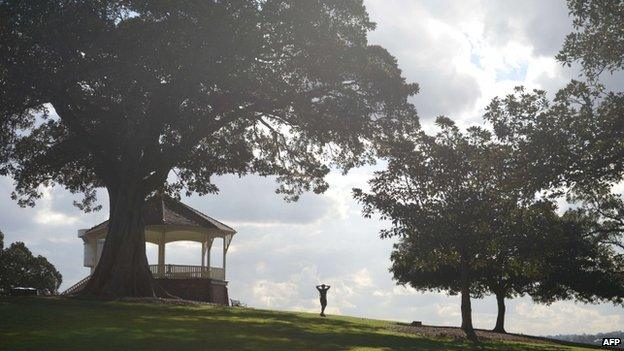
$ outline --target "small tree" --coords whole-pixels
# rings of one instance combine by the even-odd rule
[[[498,315],[494,331],[505,332],[504,326],[505,310],[504,299],[529,294],[536,302],[549,303],[558,300],[576,299],[587,302],[606,301],[620,302],[622,294],[622,267],[620,263],[624,257],[617,255],[611,247],[592,234],[596,224],[591,219],[577,215],[580,210],[570,210],[562,217],[557,214],[555,205],[548,201],[540,201],[528,206],[521,206],[514,209],[509,209],[499,217],[493,220],[494,231],[488,257],[488,262],[484,266],[481,277],[486,290],[495,294],[498,306]]]
[[[436,122],[442,131],[431,137],[421,133],[417,139],[398,141],[384,151],[389,164],[386,170],[378,172],[370,182],[371,192],[365,193],[358,189],[354,189],[354,195],[364,206],[365,216],[380,213],[382,219],[391,219],[392,227],[381,232],[382,237],[398,236],[403,238],[393,253],[393,271],[399,283],[408,283],[418,290],[447,290],[452,293],[459,292],[461,296],[462,328],[470,339],[476,338],[472,324],[470,296],[482,293],[482,281],[479,271],[487,262],[486,255],[492,234],[489,220],[499,216],[501,193],[498,188],[500,172],[492,170],[501,166],[504,154],[493,143],[488,132],[479,128],[470,128],[465,135],[448,118],[439,117]]]
[[[62,276],[50,262],[43,256],[33,256],[30,250],[21,242],[15,242],[5,249],[0,251],[0,290],[7,292],[14,287],[31,287],[40,290],[46,290],[52,293],[56,293],[62,281]]]
[[[394,246],[391,256],[391,264],[390,271],[398,284],[407,285],[421,291],[445,292],[450,295],[461,295],[462,327],[470,338],[475,338],[474,333],[470,331],[471,321],[470,315],[471,311],[469,298],[480,298],[487,292],[487,288],[478,277],[482,274],[473,266],[463,268],[463,273],[459,260],[441,256],[449,255],[438,247],[432,249],[430,241],[423,241],[419,235],[404,234]],[[467,276],[469,280],[467,290],[462,276]]]
[[[540,255],[544,248],[543,243],[549,240],[551,231],[555,222],[552,218],[557,218],[552,204],[547,202],[539,202],[529,206],[524,206],[517,204],[510,204],[495,218],[488,219],[492,232],[486,255],[487,259],[480,272],[480,276],[487,291],[495,295],[497,303],[497,319],[493,331],[505,333],[505,316],[506,310],[505,299],[524,295],[530,292],[538,277],[538,268],[542,262]]]
[[[15,198],[23,205],[34,205],[41,185],[61,184],[74,193],[86,194],[80,205],[85,210],[94,209],[95,189],[103,186],[109,194],[110,214],[108,233],[101,258],[83,293],[95,297],[154,296],[154,285],[146,260],[142,210],[146,197],[158,191],[177,196],[182,191],[204,195],[218,191],[211,179],[213,175],[258,173],[263,176],[275,175],[281,184],[279,191],[294,200],[303,191],[323,192],[327,187],[324,177],[332,166],[346,171],[351,167],[372,161],[372,144],[394,133],[402,133],[418,127],[417,116],[407,98],[417,92],[417,85],[405,83],[394,57],[381,47],[368,45],[366,35],[373,27],[361,0],[338,1],[318,0],[154,1],[130,0],[102,1],[7,1],[0,2],[0,133],[0,174],[8,174],[16,180]]]

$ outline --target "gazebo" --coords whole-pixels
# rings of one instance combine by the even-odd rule
[[[222,304],[228,304],[228,299],[226,275],[226,255],[232,239],[236,231],[230,227],[174,199],[162,196],[153,198],[147,201],[144,209],[145,233],[146,242],[158,245],[158,264],[150,265],[150,269],[157,282],[169,293],[184,299],[204,301]],[[88,229],[78,230],[78,236],[84,241],[84,266],[91,268],[91,274],[97,265],[101,255],[108,229],[108,220]],[[201,243],[201,256],[200,265],[188,265],[170,264],[166,262],[166,244],[178,241],[189,241]],[[212,267],[210,253],[215,238],[222,238],[222,267]],[[84,286],[89,276],[67,291],[74,293]]]

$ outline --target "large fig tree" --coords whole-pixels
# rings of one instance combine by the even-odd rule
[[[14,197],[23,205],[32,205],[40,195],[40,186],[57,184],[84,196],[78,205],[88,211],[96,207],[95,190],[103,186],[108,191],[110,206],[109,230],[102,257],[84,293],[94,297],[153,296],[155,291],[145,255],[144,227],[141,212],[146,197],[155,192],[209,194],[218,190],[210,178],[215,175],[252,173],[276,176],[280,184],[278,191],[293,199],[303,191],[323,192],[327,187],[324,177],[332,167],[345,170],[372,160],[372,145],[394,133],[403,133],[419,126],[414,109],[406,99],[417,92],[417,85],[405,83],[395,59],[383,48],[367,44],[367,32],[374,29],[361,0],[191,0],[187,1],[95,0],[18,1],[1,0],[0,11],[0,173],[15,179]]]

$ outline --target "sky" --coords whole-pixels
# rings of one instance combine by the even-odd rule
[[[218,195],[184,198],[185,203],[237,229],[228,253],[227,270],[230,297],[240,300],[252,307],[299,311],[318,311],[318,295],[314,286],[320,283],[330,284],[327,313],[411,322],[415,320],[434,325],[460,325],[460,298],[442,293],[422,293],[408,287],[397,286],[388,270],[393,240],[379,239],[379,233],[388,223],[362,217],[361,208],[351,197],[352,187],[366,188],[367,181],[381,165],[354,169],[345,176],[335,172],[329,175],[330,189],[323,195],[305,194],[298,203],[288,203],[274,193],[276,186],[273,178],[224,176],[215,180],[221,191]],[[437,115],[447,115],[463,127],[481,124],[484,109],[493,97],[509,93],[517,85],[543,89],[553,93],[579,74],[578,67],[565,68],[554,59],[566,34],[572,30],[565,2],[561,0],[464,0],[460,1],[364,0],[371,17],[379,26],[369,36],[370,42],[387,48],[397,58],[407,80],[420,84],[421,92],[413,99],[425,130],[434,131],[433,121]],[[73,196],[59,187],[44,189],[44,196],[34,208],[20,208],[10,198],[12,180],[0,177],[0,228],[5,234],[5,244],[22,240],[34,253],[46,256],[63,274],[63,290],[90,273],[82,264],[82,242],[76,235],[77,229],[90,227],[106,219],[108,215],[106,193],[101,191],[99,198],[105,209],[96,213],[84,214],[72,206]],[[534,304],[528,297],[507,301],[507,331],[540,335],[605,332],[624,329],[624,308],[607,304],[589,305],[566,301],[547,305]],[[199,243],[180,242],[167,244],[167,264],[200,264],[201,247]],[[474,325],[479,328],[493,328],[496,318],[496,303],[493,297],[473,301]],[[622,87],[622,76],[605,77],[606,84],[611,87]],[[149,244],[147,250],[150,263],[157,262],[156,246]],[[214,265],[220,266],[216,250],[212,255]]]

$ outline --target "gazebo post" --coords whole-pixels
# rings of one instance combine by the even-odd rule
[[[201,272],[200,274],[202,278],[205,278],[207,275],[209,278],[209,269],[206,269],[205,259],[206,257],[206,251],[207,243],[205,238],[203,242],[202,240],[201,262]]]
[[[209,278],[211,278],[210,276],[211,258],[211,249],[213,241],[213,238],[211,238],[207,240],[206,245],[206,264],[208,268],[208,272]]]
[[[165,233],[164,231],[161,233],[161,237],[159,241],[158,254],[158,274],[159,278],[164,276],[165,266]]]
[[[206,265],[205,261],[206,257],[206,252],[207,242],[203,240],[202,245],[201,263],[202,270]]]
[[[224,235],[223,240],[223,274],[223,278],[225,281],[226,271],[226,251],[227,253],[226,239]]]

